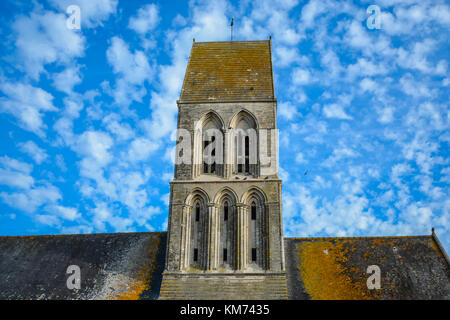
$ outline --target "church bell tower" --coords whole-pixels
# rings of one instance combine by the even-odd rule
[[[230,299],[234,291],[239,290],[240,296],[252,299],[281,299],[286,293],[282,219],[281,181],[278,177],[278,140],[276,120],[276,99],[274,94],[273,75],[271,56],[271,41],[194,42],[192,48],[178,105],[177,147],[174,179],[171,184],[166,263],[161,291],[161,298],[198,299]]]

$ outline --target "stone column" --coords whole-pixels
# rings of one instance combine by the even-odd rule
[[[237,226],[236,230],[237,240],[237,269],[241,271],[245,270],[247,266],[248,254],[248,216],[247,212],[248,206],[242,203],[237,203]]]
[[[268,204],[264,204],[262,213],[263,221],[262,219],[263,225],[263,231],[262,235],[263,245],[262,249],[263,249],[264,264],[263,267],[266,271],[270,269],[270,245],[269,247],[271,236],[270,232],[269,219],[269,214],[270,212]],[[282,237],[281,242],[285,241]]]
[[[216,270],[218,265],[219,234],[218,221],[218,209],[215,203],[208,203],[208,212],[207,235],[207,253],[206,266],[206,270],[210,271],[211,270]]]
[[[232,158],[231,160],[232,150],[231,148],[232,144],[230,130],[229,130],[224,129],[224,162],[223,169],[224,167],[224,172],[223,176],[228,179],[231,175],[231,168]]]
[[[191,212],[192,206],[184,205],[182,211],[181,237],[180,254],[180,270],[185,270],[189,267],[190,261],[190,251],[191,243],[190,239],[191,231]]]
[[[202,135],[201,130],[195,129],[195,127],[192,133],[194,138],[191,145],[192,145],[192,177],[195,178],[199,176],[202,171],[201,170],[203,155],[202,157],[203,148]]]

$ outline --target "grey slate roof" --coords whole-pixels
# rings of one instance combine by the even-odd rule
[[[0,237],[0,299],[158,299],[165,259],[167,232],[155,232],[153,233],[131,233],[14,237]],[[413,237],[335,238],[285,238],[285,251],[288,295],[289,299],[450,299],[450,267],[442,250],[432,236],[417,236]],[[69,265],[78,265],[81,270],[81,290],[68,290],[66,284],[67,277],[66,270]],[[366,280],[369,276],[366,271],[368,265],[378,265],[381,270],[381,290],[367,290]]]
[[[450,299],[450,267],[445,257],[445,251],[439,247],[438,241],[434,234],[430,236],[390,237],[330,238],[286,238],[285,243],[288,295],[290,299],[442,299]],[[367,280],[372,273],[366,273],[369,265],[377,265],[381,272],[381,288],[369,290],[367,286]]]
[[[164,265],[166,238],[167,232],[156,233],[131,233],[45,236],[17,237],[0,237],[0,299],[152,299],[158,298]],[[81,290],[69,290],[66,285],[66,281],[69,276],[66,272],[69,265],[78,265],[81,270]]]

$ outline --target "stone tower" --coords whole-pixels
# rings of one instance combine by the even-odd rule
[[[276,118],[276,100],[274,92],[271,52],[271,41],[194,42],[192,48],[178,105],[178,127],[175,172],[171,187],[168,232],[167,257],[160,297],[164,299],[231,299],[236,297],[254,299],[286,299],[286,286],[282,222],[281,181],[278,177],[278,146]]]

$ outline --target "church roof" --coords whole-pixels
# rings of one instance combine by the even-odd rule
[[[131,233],[11,237],[0,237],[0,299],[157,299],[160,294],[161,283],[165,260],[167,232],[155,232],[151,233]],[[288,299],[450,299],[450,267],[435,235],[430,236],[355,238],[285,238],[285,247]],[[77,290],[67,290],[66,281],[69,275],[65,273],[69,265],[78,265],[81,270],[81,288]],[[381,271],[381,290],[369,290],[366,284],[367,278],[371,275],[366,272],[368,265],[378,265]]]
[[[0,237],[0,300],[7,299],[117,299],[156,299],[159,295],[165,258],[166,232],[154,232],[152,233],[127,233],[105,234],[70,235],[9,237]],[[81,275],[81,288],[77,290],[68,290],[66,283],[68,278],[67,269],[70,265],[76,265],[80,267]]]
[[[215,42],[194,42],[192,48],[179,102],[243,101],[274,100],[274,93],[271,54],[271,45],[270,41],[237,41]]]
[[[285,248],[288,295],[290,299],[325,299],[329,300],[376,299],[450,299],[450,267],[447,256],[435,234],[431,236],[385,237],[330,238],[285,238]],[[368,290],[367,280],[374,271],[367,272],[367,268],[373,264],[379,267],[381,278],[381,288]]]

